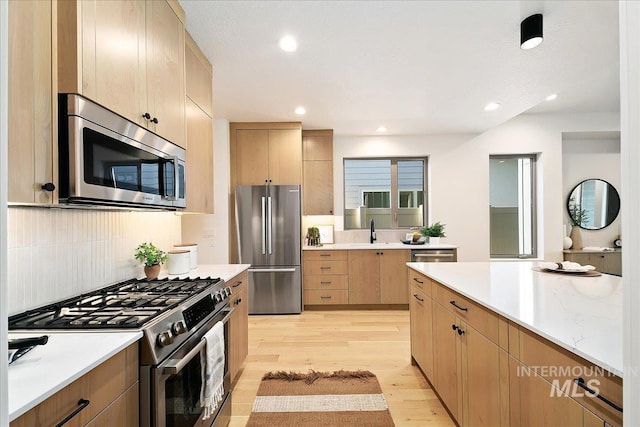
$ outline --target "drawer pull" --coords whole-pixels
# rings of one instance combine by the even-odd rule
[[[585,380],[581,377],[574,379],[574,382],[581,388],[591,395],[596,397],[606,403],[613,408],[620,412],[623,412],[623,408],[617,405],[608,399],[602,396],[597,392],[588,387],[585,383]]]
[[[330,299],[333,297],[329,296],[322,296],[319,298],[324,299]]]
[[[424,302],[424,299],[423,299],[419,297],[418,296],[417,294],[413,294],[413,295],[418,301],[423,302]]]
[[[329,270],[332,268],[329,266],[321,266],[320,269],[323,270]]]
[[[452,305],[458,309],[462,311],[468,312],[468,309],[459,305],[454,301],[456,300],[451,300],[450,303]]]
[[[420,284],[424,284],[424,282],[419,280],[415,277],[414,276],[413,280],[418,283]]]
[[[329,285],[333,282],[329,281],[321,281],[320,284],[323,285]]]
[[[85,399],[80,399],[77,404],[78,406],[75,410],[68,415],[56,425],[56,427],[60,427],[67,423],[68,422],[85,408],[90,404],[90,401]]]
[[[332,255],[328,253],[323,253],[319,255],[321,256],[319,257],[329,257]]]
[[[243,282],[241,281],[239,281],[235,284],[231,286],[234,287],[234,288],[240,286]]]

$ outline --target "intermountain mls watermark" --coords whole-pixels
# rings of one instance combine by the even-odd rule
[[[575,366],[517,366],[517,376],[533,376],[534,373],[540,376],[552,379],[550,390],[550,397],[559,397],[563,396],[578,397],[595,397],[599,395],[600,391],[600,380],[589,377],[600,376],[604,377],[611,375],[608,371],[603,368],[592,366],[593,367]]]

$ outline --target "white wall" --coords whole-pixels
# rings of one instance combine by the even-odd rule
[[[575,131],[619,131],[619,115],[615,113],[576,115],[521,115],[480,135],[446,135],[357,137],[341,136],[334,137],[334,174],[335,230],[343,230],[343,184],[342,161],[344,157],[406,156],[429,156],[428,194],[429,205],[428,222],[440,221],[446,225],[447,238],[443,242],[459,245],[459,261],[483,261],[489,259],[489,155],[533,153],[538,154],[537,174],[538,257],[550,260],[562,260],[563,214],[564,197],[562,185],[562,132]]]
[[[640,401],[640,380],[637,375],[640,364],[640,334],[638,330],[640,323],[640,287],[636,285],[640,280],[640,265],[637,258],[640,253],[640,228],[637,224],[637,220],[640,216],[640,138],[640,57],[640,2],[630,1],[620,1],[620,60],[621,104],[621,160],[622,186],[622,229],[624,242],[624,249],[622,253],[623,281],[623,322],[623,358],[625,366],[623,380],[623,398],[625,405],[623,423],[628,426],[638,425],[640,421],[640,406],[635,403]]]
[[[134,259],[134,251],[138,244],[150,241],[164,251],[172,249],[173,244],[181,242],[180,217],[170,212],[140,212],[10,207],[8,211],[8,313],[13,314],[131,278],[144,276],[143,265]]]
[[[591,139],[568,139],[564,136],[562,144],[563,156],[562,168],[563,182],[562,186],[565,199],[565,205],[568,196],[575,186],[584,180],[594,178],[605,180],[614,186],[620,195],[621,191],[620,156],[620,139],[595,138]],[[620,213],[611,225],[601,230],[580,230],[583,240],[583,246],[593,246],[612,247],[614,239],[621,234],[621,216]],[[569,215],[565,207],[563,222],[567,225],[566,230],[570,229]]]
[[[225,264],[229,262],[228,228],[229,224],[229,187],[230,183],[229,168],[230,163],[229,144],[229,122],[224,119],[216,119],[214,123],[214,214],[200,215],[183,215],[182,220],[182,235],[184,242],[198,243],[198,260],[200,264]]]
[[[7,165],[8,115],[7,111],[8,99],[8,2],[0,0],[0,355],[7,355],[7,257],[6,253],[7,241],[7,222],[6,218],[7,208]],[[7,375],[8,365],[7,360],[2,357],[0,363],[0,426],[8,425],[8,408]]]

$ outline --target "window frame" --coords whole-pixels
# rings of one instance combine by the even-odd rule
[[[537,170],[538,154],[534,153],[522,153],[518,154],[489,155],[489,166],[491,169],[491,160],[509,160],[527,158],[531,160],[531,205],[530,209],[531,223],[531,254],[491,254],[491,212],[489,212],[490,221],[489,226],[490,237],[489,240],[489,253],[490,259],[532,259],[537,258],[538,245],[537,220],[537,205],[538,201],[537,184]],[[491,183],[489,183],[489,189],[491,192]],[[491,199],[488,207],[491,209]],[[519,211],[517,215],[522,215]],[[521,196],[519,191],[518,197]]]
[[[390,179],[391,183],[390,193],[391,219],[392,228],[379,228],[382,230],[408,230],[426,226],[427,222],[429,201],[428,194],[428,156],[407,157],[403,156],[395,157],[391,157],[347,157],[343,158],[343,180],[343,224],[344,230],[361,230],[366,228],[347,228],[346,219],[347,218],[346,211],[347,207],[346,174],[345,170],[347,161],[387,160],[391,163],[390,167],[391,175]],[[403,161],[420,161],[423,165],[422,175],[423,195],[424,204],[423,205],[422,219],[423,225],[405,226],[402,227],[398,226],[398,214],[401,209],[416,209],[414,208],[400,208],[400,192],[398,188],[398,162]],[[363,192],[364,190],[360,190],[360,199],[362,199]],[[412,189],[411,191],[417,191]]]

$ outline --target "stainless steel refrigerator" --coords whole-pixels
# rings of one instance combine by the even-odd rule
[[[300,186],[259,185],[261,186],[237,186],[236,191],[236,218],[239,261],[244,264],[251,264],[249,271],[249,314],[279,314],[300,313],[302,309],[301,244],[301,217]]]

